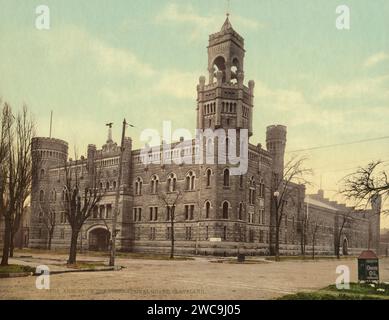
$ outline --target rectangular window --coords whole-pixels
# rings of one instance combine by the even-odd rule
[[[223,231],[223,240],[227,240],[227,228],[228,227],[224,226]]]
[[[158,207],[155,207],[154,210],[154,220],[157,221],[158,219]]]
[[[153,207],[150,207],[149,210],[150,211],[149,220],[152,221],[153,219]]]
[[[209,238],[209,228],[210,227],[206,226],[206,240],[210,239]]]
[[[142,219],[142,208],[138,208],[138,221],[141,221]]]

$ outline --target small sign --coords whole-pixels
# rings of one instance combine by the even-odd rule
[[[359,281],[378,281],[379,279],[379,260],[375,253],[369,250],[365,251],[359,256],[358,261],[358,277]]]
[[[209,241],[212,242],[220,242],[223,240],[220,238],[210,238]]]

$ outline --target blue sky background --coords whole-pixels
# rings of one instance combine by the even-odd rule
[[[48,32],[35,29],[35,8],[43,2],[28,0],[20,1],[0,0],[0,95],[18,109],[24,102],[30,107],[37,122],[39,135],[48,135],[50,110],[54,111],[54,136],[69,141],[72,147],[77,146],[78,154],[84,154],[88,143],[103,144],[106,138],[106,122],[114,122],[114,136],[119,140],[121,120],[125,117],[138,128],[128,131],[139,148],[139,132],[144,128],[160,129],[163,120],[171,120],[175,128],[183,127],[193,130],[195,126],[196,86],[200,75],[207,75],[207,51],[208,35],[219,30],[225,19],[226,1],[178,1],[132,0],[44,1],[50,8],[51,28]],[[389,135],[388,123],[389,115],[389,0],[359,0],[339,1],[329,0],[231,0],[231,21],[234,27],[246,40],[245,80],[255,79],[254,143],[264,143],[266,125],[282,123],[288,126],[288,149],[291,150],[378,137]],[[339,186],[338,181],[358,166],[377,159],[389,160],[389,139],[314,151],[307,154],[310,158],[308,165],[314,169],[313,184],[308,191],[315,191],[319,185],[321,176],[323,188],[328,195],[339,198],[334,192]],[[341,4],[347,4],[351,10],[351,30],[341,32],[335,28],[335,8]]]

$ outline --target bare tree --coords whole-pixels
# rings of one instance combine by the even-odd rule
[[[77,160],[69,164],[65,163],[64,171],[65,175],[65,181],[64,192],[62,201],[65,214],[71,228],[71,241],[69,255],[68,264],[75,264],[76,262],[78,237],[82,227],[87,220],[88,220],[103,197],[103,192],[99,185],[99,180],[100,172],[96,172],[96,167],[90,168],[89,179],[82,184],[81,181],[78,165],[78,161]]]
[[[345,229],[348,225],[352,210],[342,212],[340,215],[337,216],[338,222],[335,227],[335,234],[334,232],[335,238],[335,244],[334,248],[335,250],[335,254],[339,260],[340,258],[340,251],[342,235],[343,235]]]
[[[370,163],[365,167],[358,168],[357,171],[349,175],[344,178],[344,187],[341,193],[349,200],[353,200],[357,202],[356,206],[365,205],[375,201],[379,197],[386,199],[389,197],[389,184],[388,173],[382,169],[383,161],[375,161]],[[389,213],[388,209],[385,213]]]
[[[40,202],[40,211],[42,212],[43,216],[43,223],[47,231],[48,235],[47,249],[51,251],[51,245],[57,221],[57,217],[55,208],[52,207],[49,200],[47,198],[45,202]]]
[[[288,201],[295,201],[297,184],[304,184],[308,183],[304,176],[312,172],[312,171],[303,167],[306,157],[292,157],[285,166],[284,173],[281,177],[276,173],[273,174],[272,189],[273,194],[272,195],[274,208],[275,238],[275,258],[278,262],[280,253],[279,254],[280,231],[282,222],[285,215],[285,208]]]
[[[300,219],[299,223],[299,227],[298,231],[300,232],[300,245],[301,253],[304,257],[305,255],[307,239],[308,219],[309,221],[307,213],[303,213]]]
[[[170,221],[170,238],[171,242],[170,259],[174,259],[174,254],[175,236],[174,232],[175,220],[175,210],[178,203],[182,195],[181,191],[177,190],[179,191],[169,192],[158,192],[157,194],[159,199],[165,204],[167,211],[168,217]]]
[[[312,240],[312,258],[314,261],[315,257],[315,251],[317,234],[319,230],[320,224],[319,219],[318,221],[317,217],[313,217],[315,218],[310,218],[310,228]]]
[[[3,253],[1,265],[8,265],[8,259],[13,253],[13,238],[19,227],[25,207],[25,203],[31,192],[32,169],[31,148],[31,141],[34,135],[34,122],[29,116],[26,105],[15,117],[12,112],[11,107],[5,102],[1,115],[1,130],[0,155],[3,159],[0,163],[0,170],[1,174],[0,181],[0,211],[4,218],[5,224]]]

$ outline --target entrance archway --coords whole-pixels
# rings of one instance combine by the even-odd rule
[[[348,255],[348,242],[346,237],[343,241],[342,251],[344,256]]]
[[[102,228],[95,228],[89,232],[89,237],[88,246],[89,250],[94,251],[107,251],[109,248],[110,232],[107,230],[101,227]]]

